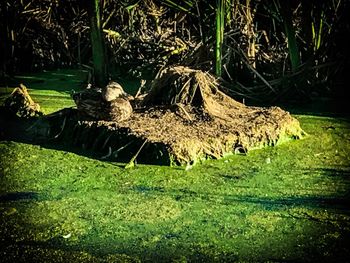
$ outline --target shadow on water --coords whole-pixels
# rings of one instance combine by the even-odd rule
[[[32,200],[36,201],[39,200],[39,194],[35,192],[10,192],[12,193],[8,193],[1,195],[0,196],[0,203],[4,202],[17,201],[28,201]]]
[[[172,245],[167,246],[166,243],[173,243],[173,239],[178,237],[168,237],[164,236],[163,245],[153,248],[144,248],[141,240],[149,238],[140,234],[137,240],[127,245],[114,240],[110,240],[106,242],[102,242],[98,245],[84,246],[84,251],[81,244],[69,244],[61,237],[53,238],[47,241],[24,241],[16,242],[16,246],[10,243],[4,244],[2,249],[5,253],[3,253],[5,261],[8,256],[12,260],[11,254],[15,248],[28,258],[38,258],[38,251],[44,253],[41,259],[48,257],[50,258],[50,253],[54,253],[55,262],[69,262],[70,259],[79,262],[177,262],[176,259],[182,260],[178,262],[236,262],[239,258],[235,252],[227,251],[223,251],[219,254],[213,247],[209,249],[207,248],[203,251],[202,247],[195,244],[180,244],[176,247]],[[185,256],[187,261],[182,261]],[[6,253],[7,249],[10,253]]]
[[[40,118],[31,118],[27,119],[23,118],[19,118],[8,113],[4,107],[0,107],[0,141],[11,141],[28,144],[41,146],[43,148],[75,153],[76,154],[99,160],[101,156],[105,155],[107,153],[95,151],[82,149],[82,147],[75,146],[71,143],[60,140],[56,138],[59,133],[60,125],[62,125],[62,118],[58,121],[54,118],[48,121]],[[50,132],[52,120],[58,128]]]
[[[171,196],[177,201],[189,199],[196,199],[205,200],[206,202],[224,205],[232,205],[233,203],[250,204],[259,205],[268,210],[278,209],[282,209],[290,207],[296,207],[298,206],[308,208],[334,209],[346,211],[349,211],[350,205],[350,199],[346,198],[334,197],[310,196],[294,196],[279,198],[270,198],[262,196],[240,195],[231,195],[215,193],[215,194],[207,192],[192,191],[187,189],[167,189],[160,187],[150,187],[142,185],[132,187],[132,190],[146,194],[153,195],[162,195]]]
[[[346,99],[340,100],[325,98],[318,98],[311,102],[300,105],[291,103],[286,103],[279,105],[288,111],[292,114],[301,115],[307,115],[327,117],[341,117],[345,118],[349,120],[350,116],[350,108],[348,102],[344,100]]]
[[[163,144],[147,143],[142,147],[145,141],[132,135],[128,136],[127,132],[121,132],[117,133],[97,126],[90,126],[82,124],[82,119],[77,119],[77,114],[75,109],[69,108],[39,118],[25,119],[10,115],[6,111],[5,107],[0,107],[0,141],[11,141],[35,145],[38,145],[44,148],[70,152],[97,160],[110,161],[121,163],[128,163],[133,159],[141,164],[170,165],[171,161]]]
[[[0,203],[11,203],[13,204],[19,202],[40,202],[47,201],[58,200],[61,198],[54,197],[54,198],[46,194],[39,192],[33,192],[27,191],[29,192],[9,192],[5,194],[0,194]]]
[[[307,170],[308,173],[313,174],[317,173],[320,174],[334,178],[338,177],[346,181],[346,183],[350,184],[350,167],[348,166],[341,166],[337,168],[311,168]]]
[[[277,102],[275,105],[295,115],[307,115],[323,117],[341,117],[349,119],[350,117],[350,109],[347,97],[342,98],[320,97],[316,97],[307,101],[293,101]],[[268,107],[272,105],[268,104],[263,104],[256,103],[248,106],[257,106]]]
[[[254,195],[256,196],[240,194],[235,195],[196,191],[194,191],[187,189],[170,189],[162,187],[153,187],[142,185],[138,185],[130,188],[124,189],[133,192],[141,193],[145,195],[153,195],[157,196],[162,195],[173,197],[177,201],[200,200],[206,202],[224,205],[231,205],[234,203],[259,205],[268,210],[281,209],[300,206],[300,207],[311,208],[332,209],[346,211],[350,212],[350,200],[349,196],[339,197],[311,196],[299,196],[269,197]],[[23,201],[35,201],[33,202],[52,200],[49,196],[44,195],[38,192],[11,192],[0,195],[0,203]],[[233,188],[240,188],[240,186],[233,186]]]

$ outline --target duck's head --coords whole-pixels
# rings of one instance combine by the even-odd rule
[[[128,94],[126,93],[125,92],[120,84],[116,82],[112,81],[103,89],[102,94],[103,98],[107,101],[112,101],[119,97],[128,98]]]

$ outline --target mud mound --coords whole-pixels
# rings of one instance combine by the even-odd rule
[[[26,118],[37,117],[43,115],[43,114],[40,109],[40,105],[34,102],[30,96],[28,92],[26,87],[22,84],[20,84],[19,87],[15,88],[10,95],[4,102],[4,107],[7,111],[9,113],[21,118]]]
[[[245,153],[251,149],[275,144],[284,140],[300,138],[303,134],[298,121],[287,112],[277,107],[264,108],[258,107],[248,107],[232,99],[219,90],[215,78],[204,72],[184,67],[172,67],[162,71],[153,82],[149,93],[133,105],[138,105],[130,119],[120,122],[96,121],[80,121],[74,125],[76,142],[86,147],[91,146],[109,152],[108,157],[123,156],[127,158],[137,157],[140,162],[174,164],[186,164],[193,163],[206,158],[220,158],[226,155],[239,152]]]

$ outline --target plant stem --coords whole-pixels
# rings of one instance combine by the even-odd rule
[[[223,41],[224,25],[224,0],[217,0],[216,17],[216,37],[215,58],[215,72],[217,77],[220,77],[222,73],[222,45]]]
[[[105,46],[102,29],[101,23],[100,10],[100,0],[89,0],[87,6],[90,24],[91,41],[94,75],[95,84],[100,87],[104,87],[107,83],[107,73],[108,75],[107,67],[107,63]]]

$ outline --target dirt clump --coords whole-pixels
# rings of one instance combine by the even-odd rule
[[[129,119],[118,122],[112,122],[101,120],[80,122],[80,124],[89,129],[100,130],[91,134],[100,133],[103,129],[109,142],[99,138],[104,149],[109,149],[110,154],[115,153],[127,155],[131,153],[139,155],[138,159],[144,159],[145,155],[154,159],[145,162],[156,163],[161,160],[167,164],[190,164],[208,158],[220,158],[228,154],[237,153],[245,153],[251,149],[276,144],[284,140],[301,138],[304,133],[301,128],[298,121],[287,112],[277,107],[264,108],[247,106],[234,100],[219,90],[219,85],[215,78],[208,73],[198,70],[191,69],[186,67],[179,66],[165,69],[161,71],[152,83],[149,93],[139,101],[135,100],[132,104],[136,106],[132,115]],[[111,133],[125,134],[122,137],[107,135]],[[150,151],[155,151],[159,154],[150,154]],[[96,141],[93,145],[100,144]]]
[[[21,84],[20,83],[19,87],[16,87],[5,101],[3,107],[7,110],[8,114],[12,114],[16,116],[21,118],[25,118],[38,117],[43,115],[43,114],[38,103],[35,103],[29,94],[27,89],[25,85]]]

